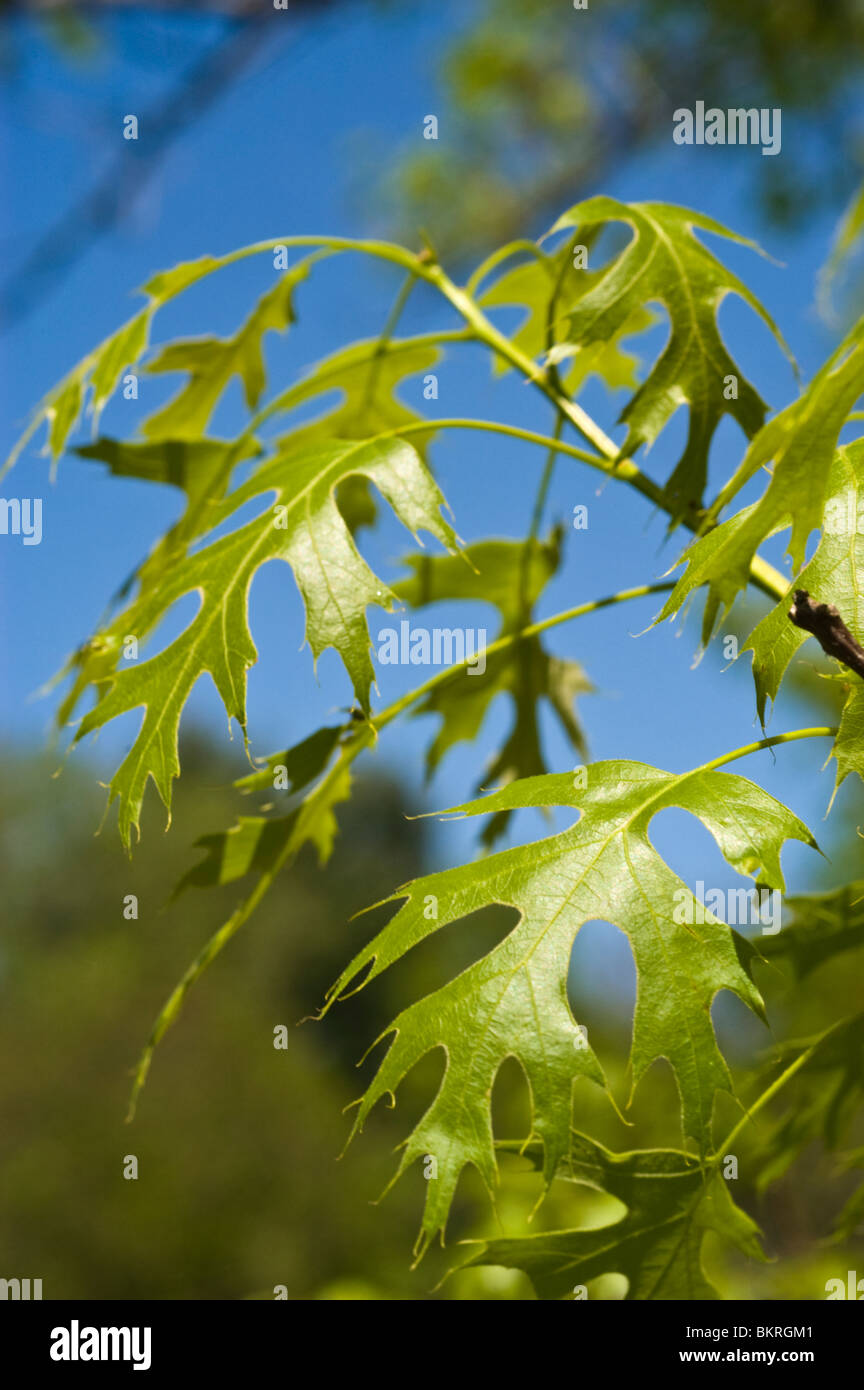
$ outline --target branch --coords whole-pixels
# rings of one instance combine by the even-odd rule
[[[825,652],[864,679],[864,649],[853,637],[835,606],[812,601],[807,590],[797,589],[788,615],[793,624],[815,636]]]
[[[583,452],[575,455],[607,474],[629,484],[663,511],[671,512],[665,492],[629,458],[622,458],[613,441],[589,414],[557,388],[554,375],[530,358],[489,320],[470,295],[456,285],[437,262],[430,263],[427,253],[417,254],[394,243],[333,236],[290,236],[249,244],[217,259],[208,273],[278,247],[327,249],[331,252],[356,251],[398,266],[435,287],[467,323],[475,338],[517,368],[526,379],[538,388],[557,410],[597,452],[599,458]],[[788,582],[781,572],[757,555],[751,561],[749,573],[752,584],[774,600],[782,600],[788,591]],[[80,363],[44,401],[0,472],[7,472],[41,422],[58,393],[81,367]],[[703,514],[694,508],[681,524],[695,534],[703,523]],[[251,429],[277,410],[281,398],[277,398],[249,424]],[[186,285],[163,296],[162,303],[181,294]],[[574,454],[573,449],[558,441],[557,450]],[[92,352],[84,363],[96,356]]]
[[[514,366],[546,396],[560,413],[605,460],[595,465],[630,485],[664,511],[671,511],[665,491],[650,478],[629,458],[623,458],[612,440],[586,411],[557,388],[553,377],[494,326],[471,297],[452,281],[440,265],[422,266],[419,273],[439,290],[471,327],[476,337]],[[788,590],[788,582],[778,570],[756,555],[750,564],[750,579],[757,588],[773,599],[782,599]],[[691,507],[691,513],[683,518],[682,525],[695,534],[703,521],[702,513]]]

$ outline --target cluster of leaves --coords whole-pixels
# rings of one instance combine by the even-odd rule
[[[614,598],[673,588],[661,616],[670,616],[705,586],[704,639],[749,582],[773,599],[749,638],[760,716],[805,636],[785,620],[790,584],[757,553],[765,539],[787,525],[796,583],[839,607],[854,636],[864,638],[857,517],[864,442],[838,443],[864,385],[864,322],[857,325],[795,401],[766,422],[767,407],[733,359],[716,325],[721,300],[736,294],[780,337],[765,310],[702,238],[734,236],[709,218],[681,208],[594,198],[569,210],[540,244],[504,247],[460,289],[428,251],[323,238],[266,244],[180,266],[149,281],[147,307],[78,366],[38,409],[26,438],[45,420],[53,459],[63,453],[86,402],[96,421],[129,364],[186,377],[177,395],[143,422],[139,439],[100,438],[76,451],[121,476],[171,484],[184,492],[186,508],[121,591],[116,613],[69,659],[63,723],[89,698],[75,740],[138,708],[143,711],[137,735],[109,785],[124,843],[130,846],[150,779],[170,814],[180,720],[194,686],[206,673],[246,738],[246,676],[256,659],[247,602],[254,575],[270,559],[288,563],[304,601],[310,654],[337,651],[355,693],[353,716],[269,757],[238,785],[246,794],[286,793],[280,815],[270,803],[200,843],[205,855],[180,886],[253,882],[246,896],[192,964],[158,1018],[137,1073],[137,1096],[156,1046],[195,982],[306,843],[327,861],[356,760],[398,716],[432,714],[439,720],[426,755],[429,774],[456,744],[472,744],[498,695],[512,704],[512,727],[481,781],[497,788],[453,812],[491,817],[483,842],[490,847],[520,808],[569,811],[573,823],[550,837],[415,880],[384,901],[402,906],[336,980],[322,1012],[447,926],[496,903],[514,909],[518,919],[500,942],[444,986],[410,1003],[379,1035],[390,1042],[357,1109],[356,1130],[379,1099],[393,1096],[418,1060],[438,1049],[446,1059],[438,1092],[404,1144],[399,1170],[433,1154],[439,1176],[429,1184],[417,1254],[445,1227],[461,1173],[472,1164],[493,1193],[502,1148],[526,1154],[548,1185],[559,1180],[596,1187],[626,1205],[612,1232],[580,1229],[493,1242],[471,1259],[525,1269],[541,1296],[557,1297],[609,1271],[626,1275],[629,1298],[713,1297],[700,1260],[704,1233],[718,1232],[755,1257],[758,1233],[717,1171],[716,1100],[737,1094],[711,1020],[713,999],[727,989],[764,1020],[752,945],[697,903],[649,840],[652,818],[664,808],[682,808],[705,824],[731,868],[770,890],[783,890],[780,854],[786,840],[816,844],[802,821],[754,783],[720,768],[744,749],[680,775],[622,759],[591,763],[573,701],[592,686],[582,667],[549,651],[543,634],[612,598],[540,620],[535,612],[562,561],[560,533],[540,539],[545,488],[557,455],[571,455],[639,490],[695,534],[678,583],[649,585]],[[540,437],[505,424],[420,418],[398,398],[396,389],[466,341],[486,345],[497,369],[520,371],[555,407],[555,425],[531,531],[525,539],[483,538],[462,549],[428,459],[429,438],[458,426]],[[631,1095],[657,1059],[667,1059],[678,1087],[684,1148],[612,1153],[579,1127],[580,1083],[592,1082],[617,1110],[614,1087],[567,1003],[571,948],[583,924],[599,916],[626,932],[639,977],[629,1064]],[[266,388],[263,337],[293,324],[297,289],[321,257],[354,249],[374,256],[435,287],[462,319],[458,328],[397,340],[390,320],[380,339],[342,349],[260,407]],[[384,708],[376,708],[367,609],[490,602],[501,616],[482,675],[466,682],[463,660]],[[146,356],[153,315],[164,301],[246,254],[283,256],[288,245],[316,249],[282,273],[234,336],[173,342]],[[378,516],[372,486],[418,544],[426,532],[440,553],[407,556],[407,577],[388,585],[361,556],[356,534]],[[860,1022],[780,1049],[781,1083],[802,1071],[839,1072],[843,1106],[849,1104],[849,1073],[860,1079]],[[858,939],[858,923],[820,922],[816,908],[765,954],[785,953],[800,971]],[[530,1132],[519,1141],[495,1141],[490,1092],[508,1057],[520,1062],[531,1096]],[[631,393],[619,417],[627,436],[618,448],[576,400],[590,375]],[[711,440],[727,412],[749,441],[740,468],[707,505]],[[690,425],[683,455],[660,483],[633,462],[686,404]],[[120,666],[125,635],[154,640],[174,603],[195,593],[199,608],[178,636],[134,667]],[[764,1172],[779,1173],[814,1133],[833,1133],[830,1104],[778,1130]],[[864,708],[855,685],[836,735],[837,780],[864,769]],[[547,771],[538,713],[546,700],[582,764],[577,774]],[[228,383],[240,378],[250,417],[240,437],[223,441],[206,433]],[[623,341],[651,324],[658,304],[669,323],[666,345],[642,374]],[[770,469],[762,497],[724,518],[722,514],[763,468]],[[339,403],[293,427],[288,416],[337,390]],[[589,270],[583,264],[623,223],[629,238]],[[508,338],[488,314],[521,305],[522,320]],[[776,1075],[749,1104],[752,1112],[777,1094]],[[672,914],[674,902],[690,904],[693,924]],[[806,566],[805,547],[814,528],[822,538]],[[563,437],[573,425],[590,451]]]

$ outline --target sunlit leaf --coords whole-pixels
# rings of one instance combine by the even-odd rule
[[[627,932],[636,965],[638,983],[630,1062],[634,1087],[658,1058],[665,1057],[674,1069],[681,1100],[683,1129],[705,1151],[710,1149],[715,1094],[733,1089],[729,1071],[715,1039],[710,1010],[717,992],[728,988],[760,1015],[762,1002],[750,976],[751,947],[729,927],[701,907],[652,846],[648,835],[652,818],[667,806],[683,808],[703,821],[732,867],[770,887],[783,887],[779,853],[786,838],[815,844],[805,826],[775,799],[741,776],[704,768],[676,776],[642,764],[618,761],[592,764],[584,791],[566,774],[525,779],[453,811],[471,816],[524,807],[580,807],[578,823],[550,838],[419,879],[398,889],[388,901],[406,900],[388,924],[347,966],[328,995],[328,1006],[360,980],[365,984],[443,927],[497,902],[518,910],[519,922],[498,946],[442,988],[405,1008],[383,1032],[390,1045],[360,1104],[354,1128],[359,1130],[378,1099],[393,1094],[418,1060],[436,1047],[444,1050],[444,1074],[435,1099],[404,1145],[399,1175],[419,1156],[435,1155],[438,1177],[428,1184],[420,1247],[444,1226],[462,1169],[473,1163],[491,1191],[497,1178],[489,1100],[497,1071],[510,1055],[520,1062],[532,1094],[532,1135],[543,1144],[545,1180],[551,1181],[568,1152],[572,1087],[577,1078],[603,1079],[598,1064],[567,1004],[567,982],[573,941],[583,924],[600,916]]]

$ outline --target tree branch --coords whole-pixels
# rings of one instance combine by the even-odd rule
[[[794,601],[788,615],[793,624],[815,636],[825,652],[864,679],[864,649],[852,635],[835,606],[813,601],[806,590],[796,589]]]

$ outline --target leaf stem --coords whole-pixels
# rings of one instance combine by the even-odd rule
[[[371,358],[364,389],[364,408],[368,407],[374,396],[383,359],[406,304],[417,281],[417,273],[411,270],[406,277],[390,310]]]
[[[579,605],[523,627],[517,632],[506,635],[489,644],[478,653],[438,673],[373,716],[372,723],[379,729],[390,723],[412,704],[463,672],[481,658],[485,659],[564,623],[615,604],[657,593],[670,591],[675,583],[661,582],[636,587]]]
[[[848,1020],[840,1020],[823,1034],[776,1078],[748,1109],[725,1138],[716,1157],[716,1162],[721,1159],[723,1151],[728,1151],[731,1145],[750,1120],[801,1070],[829,1036],[842,1026]]]
[[[458,417],[449,418],[445,417],[425,420],[395,428],[376,438],[399,437],[416,433],[433,432],[442,429],[473,429],[506,435],[539,445],[553,452],[562,452],[589,464],[608,476],[611,470],[603,458],[578,447],[568,444],[560,439],[521,427],[497,422]]]
[[[765,738],[743,746],[719,757],[700,767],[699,772],[714,770],[740,758],[771,747],[790,742],[815,737],[836,737],[839,729],[834,726],[821,726],[795,730]]]
[[[553,441],[550,445],[542,476],[541,477],[534,506],[529,534],[529,542],[534,541],[539,533],[543,512],[548,496],[557,456],[560,450],[563,421],[559,413],[556,417],[554,429]]]
[[[465,292],[471,296],[475,296],[480,285],[497,266],[508,259],[521,252],[529,254],[542,263],[549,259],[547,255],[533,242],[522,239],[507,244],[493,251],[473,272],[465,287]]]

